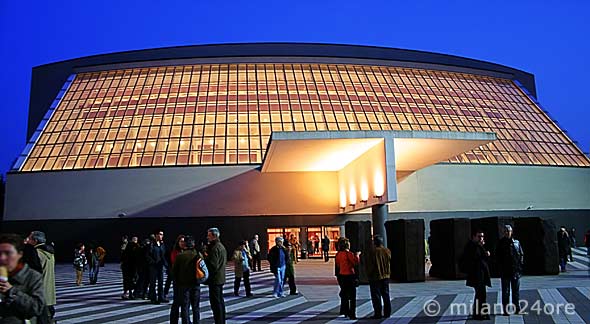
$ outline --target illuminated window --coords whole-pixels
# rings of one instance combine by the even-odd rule
[[[362,130],[415,130],[496,132],[499,140],[451,159],[449,163],[513,164],[589,166],[590,162],[569,139],[512,80],[460,73],[392,67],[348,65],[310,64],[223,64],[141,68],[83,73],[70,77],[33,140],[17,161],[22,171],[154,166],[195,165],[261,164],[271,131]]]

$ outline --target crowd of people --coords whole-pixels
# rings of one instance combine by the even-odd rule
[[[199,323],[201,285],[208,285],[209,300],[215,323],[226,323],[226,312],[223,288],[226,281],[226,267],[228,259],[233,261],[235,276],[233,288],[234,296],[240,296],[242,281],[246,298],[254,296],[250,281],[251,272],[262,271],[261,262],[262,253],[258,235],[254,235],[250,241],[242,240],[229,256],[220,239],[221,232],[216,228],[209,228],[206,242],[197,242],[192,235],[178,235],[171,249],[165,247],[163,230],[158,230],[141,241],[136,236],[122,238],[120,263],[123,280],[123,299],[145,299],[155,304],[168,303],[169,289],[174,289],[170,312],[170,323]],[[33,231],[25,238],[15,234],[0,234],[0,318],[2,323],[19,323],[32,319],[38,323],[52,323],[55,316],[56,293],[55,282],[55,249],[42,231]],[[361,251],[351,252],[349,240],[344,237],[338,239],[335,260],[335,274],[340,290],[340,315],[356,320],[356,291],[359,284],[360,266],[365,267],[374,314],[370,318],[377,319],[390,317],[392,311],[389,293],[391,251],[385,247],[382,236],[375,235],[372,240],[372,246],[363,252],[363,261],[361,266]],[[519,314],[519,292],[524,263],[524,251],[519,241],[512,236],[513,231],[511,225],[505,225],[503,236],[497,244],[493,253],[500,277],[504,315]],[[466,285],[475,289],[472,318],[478,320],[489,319],[490,309],[486,308],[486,287],[492,287],[489,266],[491,252],[486,250],[483,230],[475,230],[465,247],[458,266],[467,276]],[[299,244],[292,236],[288,239],[278,236],[268,254],[269,269],[274,276],[272,296],[278,298],[299,294],[295,281],[295,266]],[[99,269],[104,265],[105,249],[95,244],[79,244],[75,248],[73,262],[77,286],[82,285],[84,271],[89,270],[89,284],[97,284]],[[561,227],[557,235],[561,270],[565,272],[565,262],[573,260],[571,249],[576,247],[575,230]],[[590,257],[590,230],[583,237]],[[321,241],[322,249],[330,243],[327,237]],[[283,288],[287,283],[289,288],[288,292]]]

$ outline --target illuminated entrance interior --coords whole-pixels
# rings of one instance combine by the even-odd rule
[[[322,256],[321,240],[325,235],[330,239],[329,256],[333,256],[337,253],[336,246],[337,241],[340,236],[340,227],[336,226],[311,226],[309,227],[267,228],[268,242],[269,251],[275,244],[275,239],[280,236],[293,243],[295,239],[299,247],[297,252],[300,257],[301,253],[301,250],[306,250],[308,257],[313,257],[321,258]]]

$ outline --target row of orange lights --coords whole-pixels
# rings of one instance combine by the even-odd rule
[[[348,187],[348,193],[345,187],[341,187],[340,192],[340,208],[344,209],[348,206],[353,207],[357,205],[357,188],[356,183],[352,182]],[[385,185],[382,173],[378,171],[373,175],[373,198],[381,199],[385,192]],[[360,180],[360,202],[366,204],[370,197],[369,181],[365,178]]]

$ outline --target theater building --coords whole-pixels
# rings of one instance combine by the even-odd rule
[[[373,233],[382,233],[387,219],[420,218],[426,220],[454,217],[538,216],[580,229],[580,235],[590,224],[590,161],[538,103],[533,74],[492,63],[442,54],[376,47],[316,44],[261,43],[188,46],[131,51],[85,57],[34,67],[32,77],[26,147],[8,174],[3,230],[22,231],[42,229],[67,253],[76,241],[96,240],[114,252],[122,234],[145,236],[155,228],[163,228],[169,240],[182,232],[204,237],[206,228],[217,226],[231,249],[240,240],[259,233],[265,246],[277,235],[296,235],[303,241],[329,236],[332,240],[343,234],[343,224],[349,220],[373,220]]]

